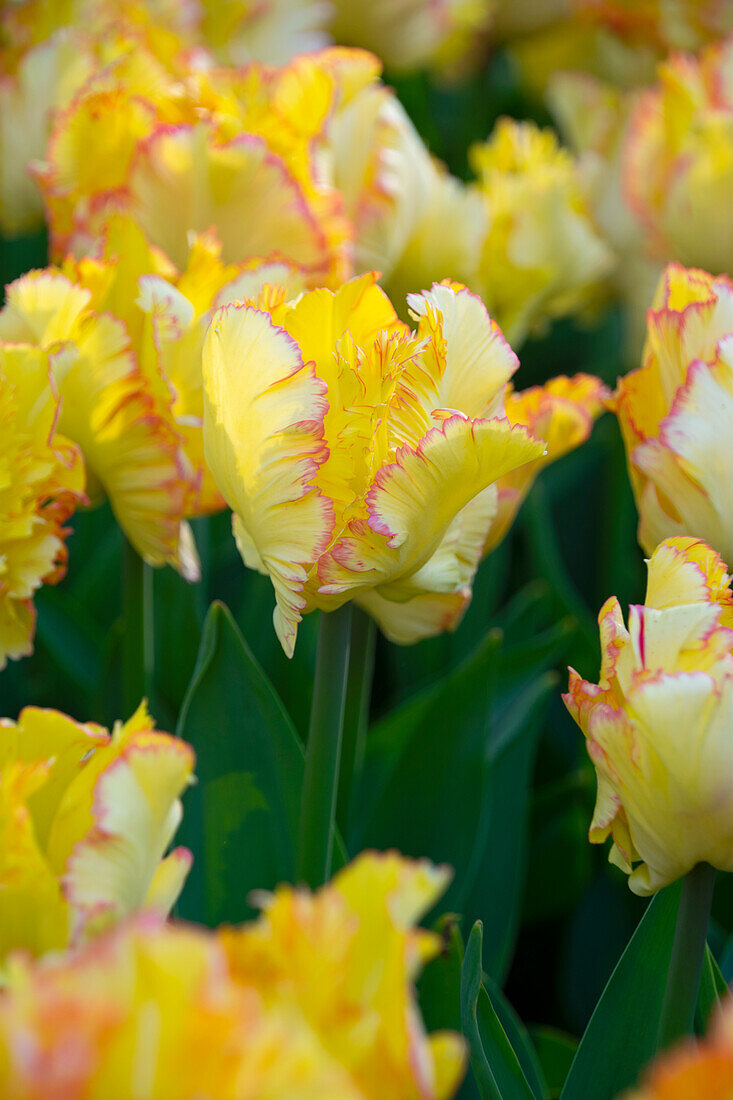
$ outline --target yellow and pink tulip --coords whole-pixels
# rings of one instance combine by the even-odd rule
[[[127,723],[117,723],[112,733],[93,723],[81,723],[57,711],[27,706],[16,721],[0,719],[0,891],[4,900],[0,912],[0,958],[21,947],[35,956],[80,942],[116,921],[145,907],[167,915],[181,890],[191,862],[191,854],[183,847],[166,854],[182,815],[180,796],[192,780],[194,753],[187,743],[156,730],[143,703]]]

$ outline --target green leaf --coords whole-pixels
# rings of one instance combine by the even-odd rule
[[[695,1027],[698,1034],[705,1034],[711,1016],[724,996],[728,993],[728,986],[717,962],[708,945],[706,945],[701,975],[695,1019]]]
[[[635,1083],[642,1068],[654,1057],[679,905],[681,883],[676,883],[660,892],[653,898],[608,982],[582,1038],[561,1096],[562,1100],[610,1100]]]
[[[180,916],[210,925],[243,919],[253,914],[247,899],[251,889],[271,889],[281,881],[293,879],[295,842],[303,771],[303,748],[282,703],[248,648],[227,608],[214,602],[205,621],[197,664],[180,716],[177,733],[197,750],[197,783],[184,797],[184,816],[179,836],[194,852],[194,863],[178,908]]]
[[[557,659],[569,636],[568,623],[561,623],[515,645],[506,644],[500,631],[491,630],[468,660],[444,678],[394,709],[370,729],[359,788],[355,792],[350,849],[397,847],[406,855],[447,862],[457,871],[443,905],[470,921],[483,919],[486,929],[486,968],[497,981],[503,979],[514,944],[524,881],[528,792],[540,724],[539,716],[555,683],[542,669]]]
[[[470,934],[464,958],[461,982],[461,1016],[463,1033],[469,1044],[471,1066],[482,1100],[534,1100],[534,1095],[510,1042],[482,982],[482,947],[483,931],[481,922],[477,920]]]
[[[497,983],[484,973],[483,984],[500,1023],[516,1055],[522,1070],[536,1100],[544,1100],[547,1095],[547,1088],[541,1063],[529,1033],[512,1006],[506,998]]]
[[[546,1081],[548,1100],[556,1100],[560,1095],[578,1046],[578,1041],[573,1037],[553,1028],[539,1027],[530,1029],[530,1035]]]
[[[487,930],[487,970],[500,981],[506,970],[515,940],[524,875],[529,784],[540,723],[538,717],[555,683],[541,671],[561,653],[568,636],[567,623],[561,623],[519,645],[504,645],[500,631],[491,631],[470,658],[441,681],[401,705],[372,727],[368,737],[363,772],[356,793],[350,849],[394,847],[416,858],[428,853],[436,861],[450,863],[456,875],[443,903],[447,909],[462,913],[467,920],[484,919]]]

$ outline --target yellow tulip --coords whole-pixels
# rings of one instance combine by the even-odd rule
[[[209,514],[225,507],[206,465],[203,453],[203,387],[201,367],[202,346],[213,308],[247,297],[256,296],[265,284],[285,285],[291,294],[302,290],[308,275],[284,262],[267,263],[253,258],[242,264],[225,264],[221,258],[221,247],[213,232],[191,238],[185,266],[180,273],[161,250],[152,247],[138,225],[128,216],[115,215],[109,219],[92,257],[76,261],[68,257],[63,266],[64,273],[92,294],[88,305],[98,314],[112,314],[125,325],[131,348],[148,390],[180,438],[182,457],[190,484],[186,507],[186,516]]]
[[[488,230],[484,236],[474,285],[512,343],[521,343],[528,333],[541,329],[550,319],[577,312],[591,303],[600,283],[612,271],[612,253],[595,228],[577,169],[570,152],[560,147],[554,132],[537,128],[534,124],[501,118],[489,140],[471,148],[471,163],[480,180],[474,186],[485,202],[488,215]]]
[[[448,877],[445,870],[390,854],[367,853],[315,895],[285,886],[265,900],[266,913],[256,922],[216,934],[201,929],[165,926],[150,913],[122,925],[80,950],[34,964],[21,957],[10,958],[0,1010],[0,1089],[5,1100],[42,1100],[51,1095],[85,1096],[93,1100],[135,1096],[143,1100],[191,1100],[209,1094],[223,1100],[428,1100],[449,1100],[461,1080],[465,1062],[464,1040],[451,1032],[426,1035],[415,999],[414,982],[423,963],[440,951],[440,938],[413,926],[440,895]]]
[[[727,492],[733,468],[729,428],[733,407],[733,285],[729,279],[673,264],[666,268],[647,316],[647,338],[641,367],[619,381],[614,402],[627,452],[631,481],[640,515],[639,542],[648,553],[665,537],[686,534],[702,537],[722,553],[727,560],[733,560],[733,522]]]
[[[522,424],[535,436],[546,441],[546,451],[544,455],[508,473],[497,482],[497,509],[484,543],[484,555],[494,549],[507,533],[520,507],[536,478],[543,468],[579,446],[589,438],[595,419],[604,409],[609,395],[605,386],[594,376],[580,374],[570,378],[561,375],[540,386],[517,392],[508,391],[506,401],[506,415],[511,424]]]
[[[24,959],[11,960],[0,1008],[0,1084],[5,1100],[44,1100],[51,1095],[105,1100],[134,1097],[138,1100],[195,1100],[208,1095],[224,1100],[361,1100],[343,1071],[320,1048],[315,1037],[296,1015],[278,1010],[265,1011],[258,993],[231,980],[224,952],[212,934],[192,928],[165,926],[148,916],[113,931],[86,949],[32,966]]]
[[[592,843],[602,843],[611,833],[613,840],[609,859],[629,875],[629,887],[637,894],[648,895],[686,874],[701,861],[723,870],[733,870],[733,808],[729,780],[733,760],[730,733],[733,707],[733,599],[723,561],[707,544],[695,538],[671,538],[660,544],[649,560],[645,605],[630,607],[627,628],[615,596],[608,600],[599,614],[602,660],[599,684],[585,681],[571,668],[569,689],[563,700],[585,735],[587,750],[597,772],[598,794],[589,836]]]
[[[197,29],[199,38],[220,60],[232,65],[244,65],[252,61],[259,61],[271,65],[283,65],[299,54],[309,53],[328,45],[330,38],[327,30],[332,12],[329,0],[232,0],[203,0],[201,6],[200,24]]]
[[[499,0],[495,30],[501,38],[511,37],[507,47],[519,65],[524,83],[539,99],[558,76],[570,73],[591,76],[611,83],[617,90],[645,87],[654,81],[657,64],[674,51],[684,50],[695,51],[733,31],[733,14],[729,5],[718,0],[681,0],[672,4],[665,0],[519,0]]]
[[[124,34],[118,50],[106,64],[100,63],[67,107],[56,116],[45,159],[33,169],[45,201],[54,256],[88,253],[115,214],[132,214],[152,245],[161,248],[179,269],[185,267],[189,234],[217,231],[225,262],[241,263],[253,257],[292,264],[307,271],[312,285],[339,281],[348,269],[350,229],[341,209],[341,201],[321,165],[322,132],[333,105],[335,85],[321,56],[298,58],[278,71],[254,64],[243,70],[228,70],[157,56],[153,49]]]
[[[161,404],[137,365],[124,323],[107,313],[98,313],[90,307],[91,291],[53,269],[32,272],[8,286],[6,304],[0,312],[0,341],[24,342],[50,352],[63,341],[68,363],[58,385],[60,401],[59,429],[81,447],[87,470],[87,492],[93,503],[106,494],[124,533],[145,560],[156,566],[169,561],[190,581],[198,577],[198,563],[189,528],[182,520],[190,511],[191,477],[182,452],[182,441]]]
[[[470,585],[496,505],[495,481],[515,468],[544,454],[544,445],[521,426],[512,426],[502,415],[503,388],[518,362],[479,299],[464,289],[442,284],[409,299],[418,334],[400,323],[388,298],[375,284],[375,275],[364,275],[335,292],[316,290],[293,302],[269,301],[269,312],[250,302],[216,312],[204,346],[204,439],[207,463],[234,516],[234,532],[245,563],[271,576],[276,596],[275,627],[286,653],[292,654],[301,614],[317,607],[330,611],[352,598],[366,608],[391,638],[409,642],[456,624],[470,597]]]
[[[363,853],[315,894],[285,886],[260,899],[265,912],[255,923],[220,933],[237,980],[260,991],[266,1007],[287,1007],[306,1021],[323,1047],[346,1071],[360,1096],[383,1100],[452,1096],[463,1072],[464,1056],[462,1039],[448,1032],[426,1036],[414,997],[413,984],[423,965],[441,950],[438,936],[414,926],[443,893],[451,876],[449,870],[423,861],[410,861],[395,853]]]
[[[4,902],[0,910],[0,959],[17,947],[36,955],[74,943],[143,907],[167,914],[179,894],[191,862],[190,852],[180,847],[163,858],[181,819],[180,795],[190,781],[195,757],[188,744],[154,729],[144,703],[126,724],[118,723],[111,734],[98,725],[80,723],[59,712],[27,706],[16,722],[0,719],[0,888]]]
[[[714,273],[728,272],[733,264],[733,221],[728,200],[733,184],[733,96],[730,90],[730,73],[733,66],[733,37],[702,50],[698,58],[678,54],[659,66],[657,84],[642,95],[632,118],[624,155],[625,183],[630,202],[657,258],[702,267]]]
[[[332,31],[339,42],[368,49],[381,58],[387,67],[395,71],[408,71],[428,66],[454,66],[459,59],[465,60],[476,37],[490,26],[493,5],[492,0],[404,0],[377,0],[370,4],[355,4],[347,0],[334,0],[335,12]]]
[[[70,362],[69,349],[61,345],[51,353],[23,344],[0,344],[0,670],[9,658],[16,659],[31,653],[35,621],[33,595],[43,583],[56,583],[65,573],[66,553],[64,524],[77,505],[85,502],[83,463],[78,448],[56,430],[59,408],[58,387]]]

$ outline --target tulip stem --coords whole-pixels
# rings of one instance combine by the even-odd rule
[[[122,653],[122,700],[125,719],[133,713],[143,698],[149,698],[152,689],[154,660],[153,577],[153,569],[144,562],[135,549],[125,540],[122,555],[122,602],[123,624]]]
[[[365,612],[354,605],[352,613],[349,667],[346,691],[340,774],[337,807],[337,820],[343,834],[347,834],[350,822],[349,817],[352,793],[362,769],[369,718],[376,643],[376,622]]]
[[[297,867],[297,878],[316,889],[330,877],[334,835],[336,803],[339,785],[339,771],[348,674],[351,632],[351,605],[347,604],[335,611],[321,614],[316,663],[316,669],[302,792]]]
[[[658,1049],[662,1050],[692,1031],[710,915],[715,876],[715,869],[706,863],[699,863],[683,878],[681,895],[658,1036]]]

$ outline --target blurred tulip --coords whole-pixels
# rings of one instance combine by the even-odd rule
[[[368,49],[380,57],[388,68],[396,72],[408,71],[433,65],[453,65],[470,53],[473,39],[490,26],[494,0],[420,0],[374,0],[372,4],[354,3],[349,0],[334,0],[335,12],[333,32],[338,42]]]
[[[689,1038],[675,1047],[660,1054],[645,1073],[639,1087],[625,1094],[620,1100],[724,1100],[733,1093],[733,998],[728,996],[722,1002],[715,1016],[707,1037],[703,1040]]]
[[[137,1096],[152,1100],[190,1100],[212,1094],[219,1100],[393,1100],[445,1100],[454,1095],[465,1066],[463,1038],[449,1031],[426,1035],[415,998],[414,982],[423,964],[440,950],[440,938],[413,926],[441,894],[449,877],[444,869],[391,854],[366,853],[315,895],[285,886],[263,901],[267,911],[258,921],[217,934],[191,927],[167,927],[150,914],[127,923],[81,950],[34,965],[18,956],[10,960],[0,1011],[0,1085],[7,1100],[39,1100],[54,1095]]]
[[[540,130],[532,123],[500,119],[489,141],[471,148],[471,163],[480,180],[474,186],[486,204],[489,228],[484,236],[474,285],[511,342],[519,345],[529,333],[541,329],[550,319],[580,311],[591,302],[601,282],[614,266],[611,251],[597,232],[582,190],[576,165],[568,151],[560,147],[552,130]]]
[[[426,1036],[412,987],[424,964],[441,950],[438,936],[414,926],[443,894],[451,876],[448,868],[403,858],[397,853],[365,852],[337,874],[330,883],[314,894],[284,886],[259,899],[265,911],[257,922],[220,934],[236,979],[259,990],[267,1007],[288,1006],[310,1025],[325,1050],[346,1069],[360,1096],[383,1100],[403,1100],[452,1096],[463,1073],[464,1055],[462,1038],[448,1031]]]
[[[0,873],[3,904],[0,910],[0,958],[21,947],[35,955],[79,941],[142,907],[167,914],[180,892],[191,862],[190,852],[180,847],[163,858],[181,819],[180,795],[191,780],[195,756],[186,742],[156,731],[143,703],[125,725],[118,723],[111,734],[100,726],[80,723],[57,711],[26,707],[16,722],[0,719],[0,834],[3,838]]]
[[[595,420],[603,411],[609,394],[605,386],[594,376],[580,374],[571,378],[559,376],[542,385],[514,393],[509,386],[505,404],[506,416],[511,424],[524,425],[535,437],[546,441],[546,451],[544,455],[512,471],[497,481],[498,496],[496,513],[491,523],[484,545],[484,555],[492,551],[503,538],[512,524],[521,505],[542,469],[582,444],[589,438]]]
[[[82,449],[87,472],[87,493],[93,504],[106,495],[125,534],[140,555],[153,566],[170,562],[189,580],[197,579],[199,568],[191,533],[183,518],[190,512],[191,476],[182,451],[182,442],[164,408],[136,363],[124,323],[107,313],[98,313],[90,307],[91,291],[53,269],[32,272],[8,286],[5,306],[0,313],[0,341],[31,343],[35,348],[52,351],[63,341],[69,362],[59,382],[59,429]]]
[[[10,658],[15,660],[32,652],[35,617],[33,595],[43,583],[54,584],[64,576],[67,556],[64,523],[78,505],[86,502],[84,491],[85,478],[82,457],[75,445],[55,430],[59,411],[58,388],[72,356],[68,348],[61,344],[51,353],[23,344],[0,344],[0,670]]]
[[[631,890],[645,896],[680,878],[701,862],[725,870],[733,870],[733,805],[729,779],[733,765],[733,746],[730,735],[733,712],[733,602],[724,563],[706,543],[692,537],[665,540],[650,557],[645,605],[630,607],[628,629],[615,596],[608,600],[599,614],[602,660],[599,684],[584,680],[571,668],[568,693],[562,698],[583,732],[598,779],[597,801],[589,835],[592,843],[601,843],[612,834],[611,861],[627,873]]]
[[[702,267],[717,274],[733,268],[733,223],[729,200],[733,184],[733,37],[705,49],[697,59],[686,55],[675,56],[658,67],[658,83],[642,95],[631,119],[624,155],[624,174],[629,200],[657,258]]]
[[[733,285],[728,279],[672,264],[666,268],[647,318],[647,338],[641,367],[619,380],[614,402],[626,448],[631,481],[640,516],[639,541],[647,554],[667,536],[687,534],[701,537],[733,561],[733,521],[726,493],[733,471],[733,457],[729,449],[733,396]]]
[[[335,294],[319,289],[289,304],[278,300],[223,309],[215,315],[204,347],[205,443],[207,461],[220,490],[235,514],[234,530],[245,564],[270,575],[276,592],[275,628],[286,652],[291,655],[301,614],[317,607],[330,611],[353,598],[373,614],[389,637],[408,642],[455,625],[470,597],[470,585],[496,505],[495,482],[509,471],[544,454],[544,445],[502,417],[503,387],[518,365],[516,358],[479,300],[463,288],[441,285],[408,300],[419,329],[416,335],[399,322],[391,303],[368,274],[346,284]]]

